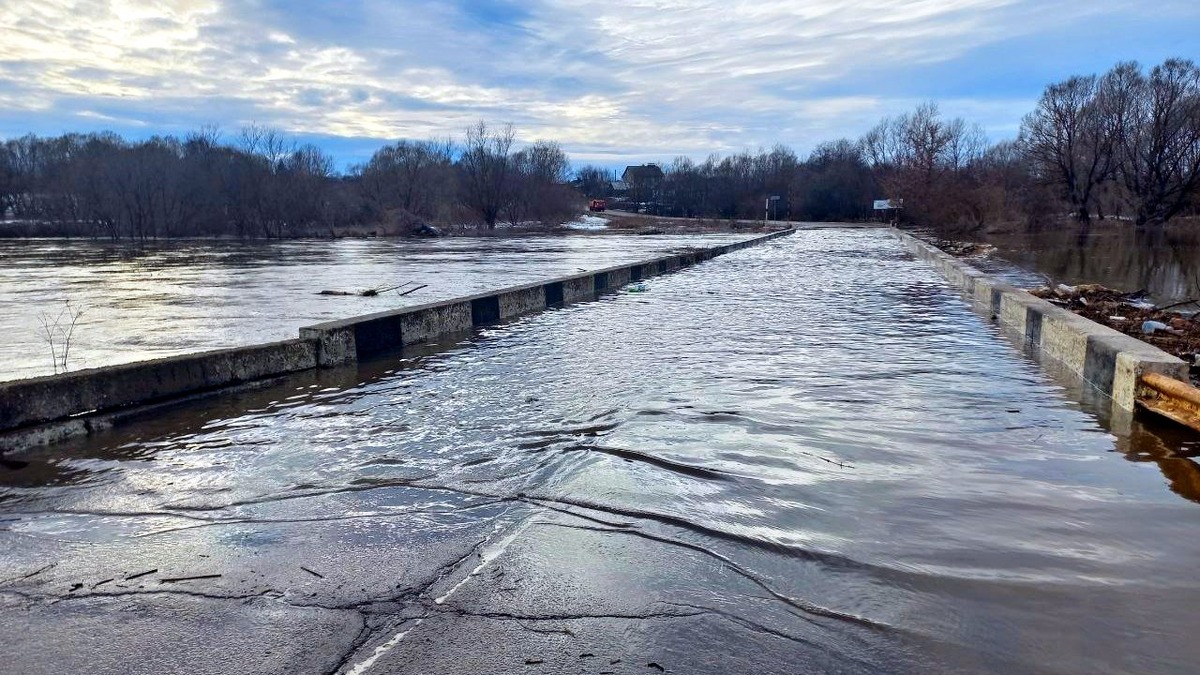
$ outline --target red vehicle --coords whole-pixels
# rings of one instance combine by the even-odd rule
[[[592,199],[589,203],[589,211],[594,212],[601,212],[606,211],[607,207],[607,201],[603,199]]]

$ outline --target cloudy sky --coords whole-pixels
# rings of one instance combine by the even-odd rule
[[[1200,2],[1187,0],[861,0],[854,2],[827,0],[443,0],[155,0],[0,0],[0,137],[110,129],[135,138],[217,125],[228,137],[250,121],[273,126],[330,150],[343,166],[361,160],[387,139],[458,136],[472,121],[513,122],[522,142],[543,138],[559,140],[577,163],[609,164],[721,153],[785,143],[804,153],[823,140],[859,135],[885,115],[904,111],[924,100],[937,100],[944,112],[979,122],[994,140],[1011,136],[1046,84],[1073,74],[1104,71],[1120,59],[1152,64],[1174,55],[1200,60]]]

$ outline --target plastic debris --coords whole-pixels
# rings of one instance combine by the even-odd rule
[[[1177,335],[1182,332],[1172,328],[1166,324],[1159,321],[1150,320],[1142,323],[1142,333],[1149,335],[1158,332],[1164,332]]]
[[[631,293],[643,293],[649,291],[649,287],[642,283],[638,283],[630,286],[626,290]]]
[[[1146,290],[1125,292],[1095,284],[1082,284],[1074,286],[1057,284],[1029,290],[1031,294],[1086,318],[1146,342],[1190,363],[1200,354],[1200,314],[1171,309],[1192,306],[1200,308],[1200,297],[1161,306],[1152,304],[1153,299]],[[1200,387],[1200,363],[1193,370],[1193,378]]]

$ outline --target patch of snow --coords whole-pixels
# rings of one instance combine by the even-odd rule
[[[563,224],[563,227],[574,230],[593,231],[608,229],[608,220],[602,217],[591,215],[582,215],[574,221]]]

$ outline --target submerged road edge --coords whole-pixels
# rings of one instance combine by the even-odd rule
[[[917,257],[928,262],[978,310],[1005,328],[1024,338],[1026,344],[1035,347],[1041,355],[1049,357],[1111,399],[1115,408],[1128,413],[1135,410],[1143,385],[1142,376],[1154,373],[1188,383],[1188,365],[1184,361],[1140,340],[1088,319],[1017,288],[989,277],[979,270],[906,232],[893,228],[890,231]]]
[[[665,274],[729,253],[794,233],[790,228],[723,245],[690,249],[685,252],[442,301],[354,317],[300,328],[298,339],[210,351],[0,383],[0,457],[107,429],[123,416],[144,407],[168,403],[309,370],[352,365],[361,359],[409,345],[423,343],[518,316],[595,298],[600,293],[618,290],[630,282]]]

